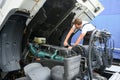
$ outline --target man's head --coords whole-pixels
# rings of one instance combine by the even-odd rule
[[[77,17],[74,21],[74,24],[77,29],[82,27],[82,20],[78,18]]]

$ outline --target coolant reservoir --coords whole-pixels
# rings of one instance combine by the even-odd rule
[[[40,37],[35,37],[34,40],[35,43],[41,44],[45,44],[46,42],[46,38]]]

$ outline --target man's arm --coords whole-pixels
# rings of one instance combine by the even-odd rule
[[[75,28],[73,26],[68,33],[64,41],[64,46],[68,46],[68,41],[72,33],[74,32]]]
[[[84,33],[80,34],[80,35],[73,46],[75,46],[79,44],[82,39],[83,39],[86,34],[87,33]]]

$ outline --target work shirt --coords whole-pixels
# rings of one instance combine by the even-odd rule
[[[83,41],[83,45],[88,45],[90,40],[91,35],[93,31],[93,29],[94,31],[96,27],[95,26],[91,24],[86,21],[82,21],[82,27],[79,29],[76,29],[75,25],[73,25],[74,30],[75,29],[74,33],[75,33],[79,30],[80,30],[82,34],[85,33],[87,34],[85,35]]]
[[[81,33],[85,33],[89,31],[93,31],[95,28],[96,27],[86,21],[82,21],[82,28],[79,29],[80,31],[81,29]],[[75,33],[78,29],[75,29],[74,33]],[[73,26],[75,28],[76,28],[74,24]]]

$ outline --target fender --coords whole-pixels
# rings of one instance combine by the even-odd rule
[[[4,0],[6,1],[2,0],[0,4],[0,30],[1,30],[3,26],[10,16],[14,14],[15,12],[19,11],[27,13],[29,13],[31,18],[30,17],[26,23],[27,25],[29,23],[38,11],[43,5],[46,1],[47,0],[18,0],[20,1],[12,0]]]

